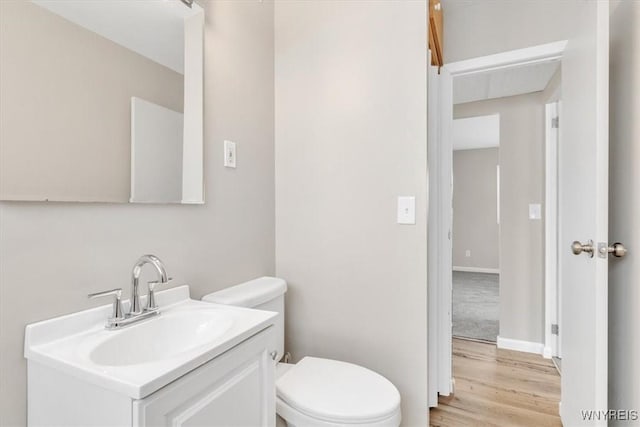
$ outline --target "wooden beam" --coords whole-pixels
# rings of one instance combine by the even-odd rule
[[[432,53],[432,60],[431,65],[440,67],[444,65],[443,52],[443,28],[442,5],[440,0],[429,0],[429,47]]]

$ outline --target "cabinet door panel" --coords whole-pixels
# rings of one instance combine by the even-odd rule
[[[275,426],[275,403],[274,364],[268,354],[268,350],[273,331],[269,328],[164,388],[142,400],[135,401],[133,407],[133,424],[139,426],[196,427],[209,426]]]

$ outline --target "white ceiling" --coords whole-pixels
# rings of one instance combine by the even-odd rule
[[[62,0],[31,0],[36,4],[42,7],[131,50],[184,75],[184,19],[200,9],[196,4],[192,10],[179,0]]]
[[[480,116],[453,120],[452,138],[453,140],[453,150],[464,150],[495,147],[498,147],[500,139],[500,124],[499,113],[494,115]]]
[[[513,67],[454,77],[453,90],[453,96],[454,104],[525,94],[544,90],[560,65],[560,61],[555,61]]]

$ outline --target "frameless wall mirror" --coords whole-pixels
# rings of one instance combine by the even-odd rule
[[[0,5],[0,200],[61,201],[139,203],[203,203],[203,46],[204,12],[200,6],[179,0],[32,0],[1,0]]]

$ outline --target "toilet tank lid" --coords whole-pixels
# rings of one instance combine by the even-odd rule
[[[212,293],[204,296],[202,300],[207,302],[251,308],[282,296],[287,291],[287,284],[283,279],[265,276]]]

